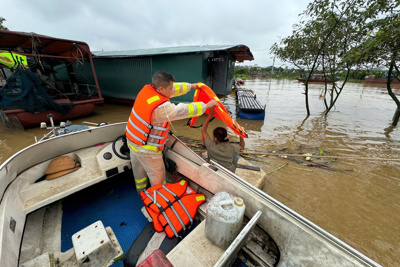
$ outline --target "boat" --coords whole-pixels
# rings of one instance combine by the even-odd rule
[[[58,136],[88,129],[94,129],[92,128],[103,126],[109,124],[105,122],[97,123],[92,122],[84,121],[80,124],[72,124],[72,122],[68,120],[65,122],[60,122],[59,126],[56,126],[53,119],[54,115],[53,114],[49,114],[48,116],[50,121],[50,127],[48,127],[46,122],[42,122],[40,126],[41,129],[51,130],[45,134],[39,141],[35,135],[35,143],[40,142],[44,140]]]
[[[238,78],[236,78],[235,81],[236,84],[239,85],[244,85],[244,81],[242,79]]]
[[[236,111],[237,113],[237,117],[245,119],[256,120],[264,120],[265,116],[265,108],[256,97],[256,95],[250,90],[246,90],[242,89],[244,90],[236,90],[236,97],[237,107]]]
[[[379,78],[374,75],[370,75],[365,77],[365,82],[368,83],[387,83],[388,81],[388,75],[385,75],[380,78]],[[399,84],[400,82],[399,80],[395,79],[393,79],[391,83],[394,83]]]
[[[25,128],[37,126],[42,122],[49,122],[47,114],[54,114],[54,121],[61,121],[89,115],[94,111],[94,105],[104,102],[96,76],[89,45],[80,41],[62,39],[31,33],[0,30],[0,82],[0,112],[6,125],[11,118],[17,118],[21,125]]]
[[[207,163],[174,135],[169,135],[165,157],[168,184],[187,183],[194,192],[203,194],[207,200],[199,208],[191,228],[179,237],[169,238],[162,232],[154,232],[152,225],[147,218],[143,203],[135,189],[130,160],[127,158],[124,134],[126,123],[117,123],[53,137],[28,146],[7,159],[0,167],[0,263],[1,267],[18,266],[121,266],[130,262],[144,267],[150,260],[164,266],[227,266],[248,263],[248,266],[375,266],[380,265],[260,190],[242,178],[213,161]],[[216,245],[205,236],[208,203],[221,191],[243,199],[245,204],[243,223],[239,233],[225,249]],[[46,180],[44,174],[54,160],[61,156],[71,158],[80,167],[57,178]]]
[[[236,89],[241,87],[245,85],[243,84],[245,84],[243,80],[239,78],[235,78],[232,80],[233,90],[237,90]]]
[[[311,77],[308,77],[308,74],[304,79],[303,77],[299,78],[296,78],[297,81],[302,82],[306,82],[308,78],[308,82],[311,83],[325,83],[325,76],[324,74],[312,74]],[[327,78],[326,81],[326,82],[331,83],[332,83],[332,80]],[[335,81],[337,81],[340,79],[337,77],[335,77]]]

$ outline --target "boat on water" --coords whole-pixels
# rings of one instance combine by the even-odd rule
[[[31,33],[0,30],[0,111],[3,122],[7,125],[10,120],[16,118],[24,128],[37,126],[42,122],[49,122],[48,114],[54,114],[54,121],[66,120],[91,114],[94,110],[94,105],[104,102],[100,90],[92,59],[92,55],[88,44],[80,41],[62,39]]]
[[[123,140],[126,123],[117,123],[57,136],[28,146],[7,159],[0,167],[0,263],[2,267],[19,266],[120,266],[142,262],[144,267],[147,261],[159,262],[163,266],[229,266],[233,263],[248,266],[381,266],[369,258],[271,197],[248,182],[215,162],[207,163],[174,135],[169,135],[165,157],[168,184],[187,184],[196,194],[203,194],[206,200],[198,209],[190,230],[180,233],[180,237],[167,238],[164,232],[155,232],[147,217],[142,200],[136,192],[130,164]],[[222,191],[243,199],[245,204],[243,224],[240,231],[227,248],[221,248],[207,238],[206,232],[209,201]],[[79,166],[54,179],[46,179],[44,172],[49,169],[53,160],[61,156],[71,158]]]
[[[236,78],[235,81],[236,84],[240,86],[243,86],[244,85],[244,81],[242,79],[238,78]]]
[[[47,123],[43,122],[41,123],[40,128],[43,129],[50,130],[50,131],[46,133],[43,137],[39,139],[35,136],[35,143],[40,142],[47,139],[66,134],[70,133],[89,129],[94,129],[92,128],[103,126],[109,124],[105,122],[97,123],[92,122],[84,121],[80,124],[72,124],[72,122],[68,120],[65,122],[60,122],[59,126],[56,126],[53,119],[54,115],[53,114],[49,114],[50,123],[50,127],[47,127]]]
[[[325,81],[325,74],[312,74],[309,78],[308,74],[306,77],[296,78],[297,81],[302,82],[306,82],[308,78],[308,82],[310,83],[326,83],[324,82],[332,83],[332,80],[327,78]],[[340,79],[337,77],[335,77],[334,81],[338,81]]]
[[[264,120],[265,116],[265,104],[263,107],[260,102],[256,97],[256,96],[251,90],[247,90],[243,89],[244,90],[236,90],[236,97],[237,107],[236,109],[237,113],[237,117],[245,119],[256,120]]]
[[[388,75],[385,75],[381,77],[377,77],[374,75],[370,75],[365,77],[365,82],[368,83],[387,83],[388,81]],[[400,81],[392,77],[393,78],[391,83],[394,83],[399,84],[400,82]]]
[[[239,78],[235,78],[232,80],[232,84],[233,90],[235,90],[244,86],[245,82],[241,79]]]

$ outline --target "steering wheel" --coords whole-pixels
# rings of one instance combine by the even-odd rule
[[[128,147],[127,144],[126,136],[124,135],[120,135],[122,136],[118,136],[113,142],[112,145],[112,149],[116,156],[122,159],[126,160],[130,160],[130,152]],[[123,144],[120,148],[118,153],[116,147],[116,142],[120,139],[122,139]]]

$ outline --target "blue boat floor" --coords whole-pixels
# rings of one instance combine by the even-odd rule
[[[72,240],[72,235],[95,222],[101,220],[105,227],[110,226],[118,240],[124,253],[126,253],[148,223],[148,221],[141,211],[143,203],[135,188],[135,184],[132,174],[124,173],[92,186],[67,197],[63,201],[63,214],[61,232],[61,252],[65,252],[73,247]],[[238,266],[242,267],[247,266],[238,257],[232,266]],[[123,267],[123,261],[119,260],[110,266],[117,267]],[[184,236],[190,233],[197,225],[195,222],[193,226]]]
[[[133,242],[148,223],[148,221],[141,211],[143,204],[141,199],[136,191],[133,176],[126,173],[114,177],[69,196],[63,200],[63,214],[61,234],[61,251],[65,252],[73,247],[71,237],[77,232],[95,222],[101,220],[105,227],[110,226],[118,240],[124,252],[128,251]],[[122,260],[111,265],[114,266],[123,266]]]

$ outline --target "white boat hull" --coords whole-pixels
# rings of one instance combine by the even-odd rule
[[[28,214],[86,188],[105,180],[116,173],[121,173],[131,168],[129,160],[123,160],[115,156],[110,144],[124,132],[126,123],[119,123],[105,126],[52,138],[25,148],[11,157],[0,166],[0,193],[2,197],[0,205],[0,266],[18,266],[21,242],[23,236],[26,218]],[[251,218],[261,210],[262,215],[259,217],[257,225],[269,234],[276,243],[280,252],[280,259],[277,266],[380,266],[378,264],[311,222],[239,177],[215,163],[216,169],[212,167],[175,137],[170,136],[166,156],[177,164],[177,171],[188,178],[202,190],[214,193],[224,191],[236,196],[243,198],[246,204],[245,217]],[[34,183],[40,178],[51,159],[60,155],[69,155],[81,162],[81,168],[65,177],[38,183]],[[106,160],[102,157],[107,151],[113,155],[112,160]],[[123,144],[118,140],[117,147]]]

